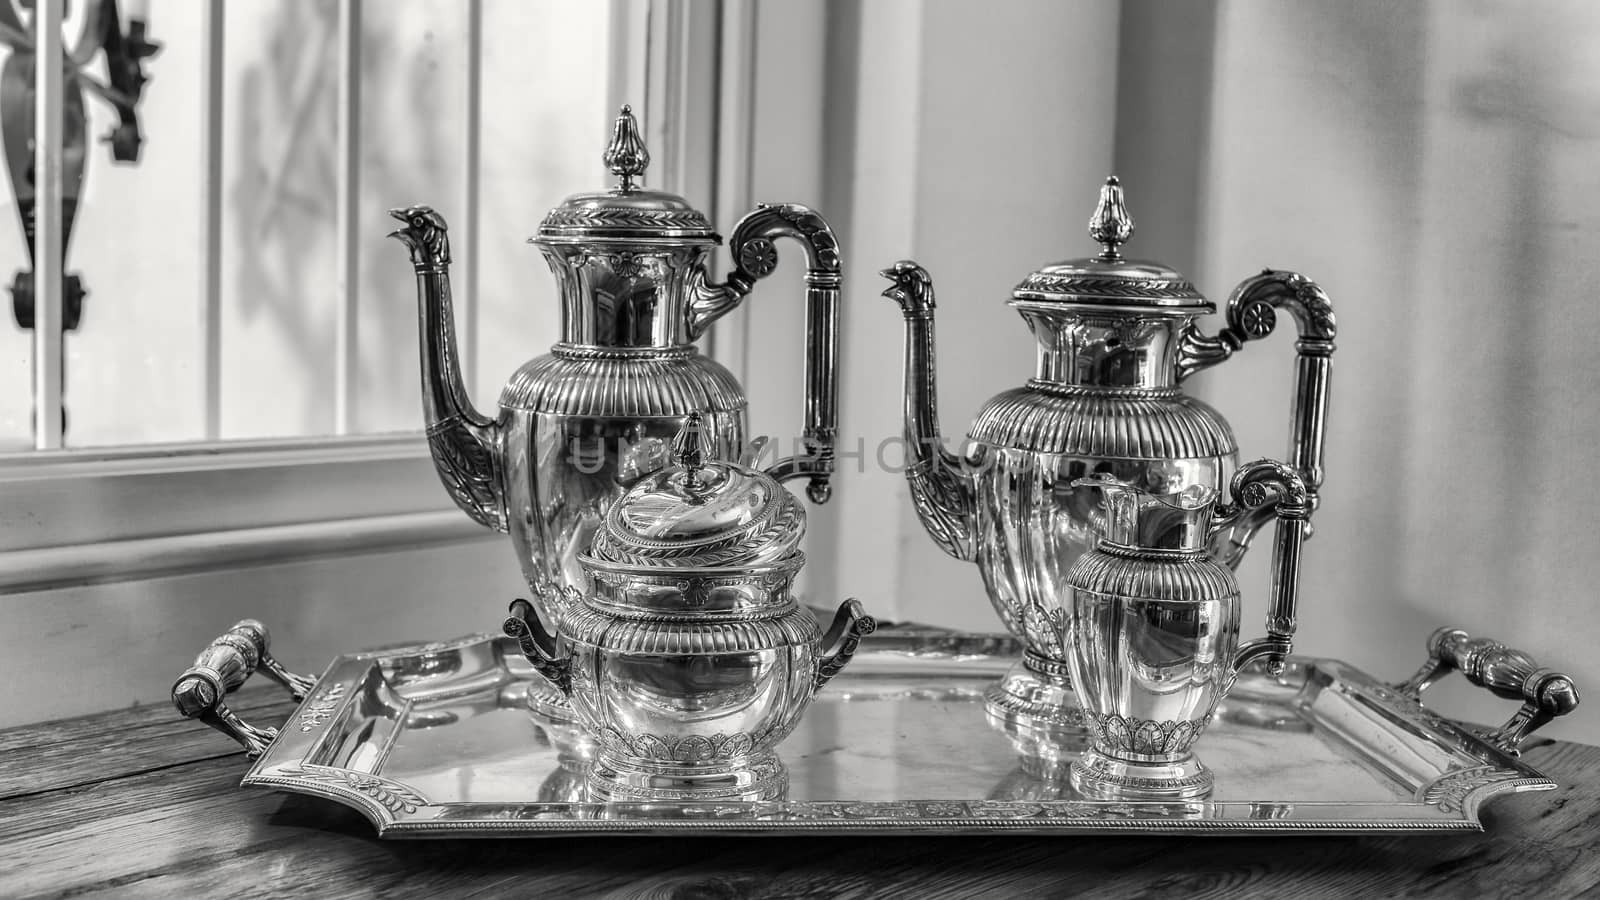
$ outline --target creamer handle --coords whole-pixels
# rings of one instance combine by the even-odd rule
[[[1224,528],[1230,519],[1248,519],[1263,508],[1272,508],[1277,519],[1275,549],[1272,565],[1272,585],[1266,624],[1267,636],[1244,643],[1235,655],[1234,666],[1237,671],[1257,659],[1265,659],[1267,671],[1275,676],[1283,672],[1287,658],[1292,652],[1297,623],[1298,589],[1302,546],[1305,538],[1305,522],[1311,511],[1308,492],[1302,480],[1292,467],[1274,460],[1259,460],[1240,467],[1229,486],[1233,505],[1219,508],[1216,520]]]

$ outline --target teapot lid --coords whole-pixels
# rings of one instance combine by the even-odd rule
[[[595,535],[589,554],[594,562],[633,566],[691,568],[739,566],[773,563],[794,556],[805,530],[805,512],[790,492],[765,472],[732,462],[705,458],[700,414],[693,412],[673,443],[673,464],[638,481],[611,506]]]
[[[1157,262],[1123,258],[1120,248],[1134,233],[1134,221],[1127,211],[1120,182],[1116,176],[1110,176],[1102,187],[1098,203],[1089,222],[1090,236],[1103,247],[1097,256],[1062,261],[1045,266],[1029,276],[1013,290],[1014,300],[1030,303],[1185,309],[1207,312],[1215,309],[1181,273]]]
[[[630,106],[623,105],[615,123],[611,141],[603,155],[603,160],[612,173],[621,178],[613,190],[578,194],[569,197],[547,214],[533,243],[581,243],[594,239],[667,239],[683,243],[716,243],[720,241],[705,216],[677,194],[645,189],[635,183],[649,164],[650,156],[641,136]]]

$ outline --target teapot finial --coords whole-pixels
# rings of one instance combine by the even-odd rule
[[[641,136],[630,105],[623,105],[615,122],[613,136],[603,156],[603,160],[611,172],[622,178],[617,190],[627,192],[635,189],[634,179],[642,175],[649,164],[650,156]]]
[[[1126,208],[1119,179],[1112,174],[1101,188],[1098,202],[1089,222],[1089,231],[1092,238],[1103,246],[1099,259],[1109,261],[1120,259],[1119,246],[1129,240],[1134,230],[1134,222]]]

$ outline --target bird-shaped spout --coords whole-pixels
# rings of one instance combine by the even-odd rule
[[[946,449],[940,432],[936,398],[935,339],[933,322],[934,294],[931,278],[926,269],[907,259],[880,273],[894,283],[882,293],[899,304],[905,320],[903,437],[906,443],[907,464],[906,476],[920,521],[935,541],[949,556],[968,561],[976,560],[975,483],[960,458]]]
[[[447,224],[441,215],[425,205],[390,210],[390,215],[405,225],[388,235],[407,245],[416,274],[423,406],[429,443],[437,473],[456,504],[478,523],[502,532],[507,530],[501,458],[501,441],[498,424],[479,413],[471,403],[460,368],[448,269],[450,262]]]

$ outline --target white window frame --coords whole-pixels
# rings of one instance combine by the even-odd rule
[[[59,429],[43,429],[34,452],[0,454],[0,595],[323,557],[442,545],[497,537],[457,511],[439,486],[421,432],[385,436],[265,441],[215,441],[97,450],[62,450]],[[751,120],[745,88],[753,48],[755,7],[739,0],[612,0],[613,55],[609,82],[613,107],[629,101],[640,115],[655,158],[656,185],[704,203],[718,221],[731,220],[748,207],[747,171],[739,167],[740,154],[716,152],[747,145]],[[45,398],[37,419],[59,424],[49,409],[60,407],[60,254],[58,234],[61,90],[57,66],[39,66],[39,252],[35,365]],[[220,126],[204,135],[207,187],[203,285],[208,303],[205,333],[214,338],[220,279],[217,267]],[[220,124],[222,0],[208,0],[205,106]],[[359,94],[351,80],[357,62],[347,56],[341,68],[341,149],[347,162],[357,152],[350,126],[359,113]],[[355,344],[354,269],[341,266],[340,369]],[[62,0],[38,0],[42,21],[41,60],[61,51],[58,26]],[[354,248],[353,185],[340,192],[339,233],[347,257]],[[463,327],[472,324],[476,269],[471,251],[464,255]],[[341,28],[347,51],[355,44],[362,0],[344,0]],[[745,353],[737,341],[716,335],[711,353],[739,370]],[[215,340],[208,351],[206,407],[215,438]],[[466,115],[468,130],[479,121],[477,66],[472,67]],[[471,41],[481,25],[481,0],[470,0]],[[468,175],[467,211],[475,211],[477,179]],[[339,380],[339,409],[348,411],[347,379]],[[468,139],[469,168],[477,164],[475,134]],[[476,245],[476,234],[467,233],[462,248]]]

